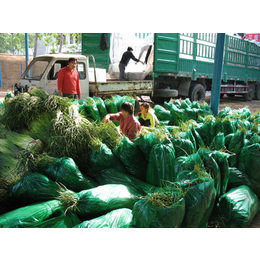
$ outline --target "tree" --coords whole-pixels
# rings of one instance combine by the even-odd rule
[[[69,33],[71,39],[74,39],[75,44],[67,43],[66,40],[66,36],[69,34],[63,33],[29,33],[29,47],[32,51],[34,57],[37,56],[37,50],[39,41],[38,40],[42,39],[44,45],[50,47],[50,53],[61,52],[64,48],[62,47],[67,47],[67,52],[74,53],[80,49],[81,39],[81,33]],[[25,33],[0,33],[0,53],[8,53],[24,55],[25,53]]]
[[[24,53],[25,47],[25,37],[23,33],[1,33],[0,36],[0,41],[1,45],[0,48],[0,52],[6,53],[10,53],[15,54]]]

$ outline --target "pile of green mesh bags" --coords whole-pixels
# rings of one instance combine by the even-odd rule
[[[154,110],[160,122],[159,127],[143,129],[133,142],[119,132],[115,124],[102,124],[101,120],[108,113],[118,113],[121,103],[128,101],[135,105],[135,99],[131,97],[122,97],[117,95],[105,100],[95,97],[79,101],[53,97],[37,91],[18,98],[10,96],[0,109],[2,127],[0,127],[0,156],[3,160],[0,167],[0,190],[1,198],[0,227],[5,228],[18,227],[45,228],[203,228],[215,226],[228,227],[249,227],[255,216],[259,211],[260,183],[259,167],[260,145],[259,129],[260,114],[252,115],[247,107],[237,110],[225,107],[216,117],[206,103],[191,102],[187,99],[174,101],[163,106],[155,105]],[[17,125],[10,120],[4,121],[10,113],[20,120]],[[16,102],[21,112],[13,110]],[[31,117],[23,113],[27,109]],[[29,101],[28,106],[24,104]]]

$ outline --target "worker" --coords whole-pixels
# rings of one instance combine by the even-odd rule
[[[131,60],[129,59],[132,59],[137,62],[139,62],[143,64],[144,64],[144,63],[135,57],[132,52],[133,52],[133,49],[130,47],[128,47],[126,52],[123,53],[121,60],[119,64],[119,69],[120,73],[119,77],[119,81],[125,81],[127,80],[125,75],[125,71],[126,67],[127,66],[129,61]]]
[[[140,107],[141,112],[138,113],[139,117],[139,121],[142,126],[151,127],[156,127],[154,126],[159,125],[159,121],[155,114],[152,112],[150,112],[150,107],[149,103],[145,102],[141,104]]]
[[[107,114],[102,121],[102,123],[106,123],[112,121],[119,121],[120,125],[120,129],[122,133],[132,141],[136,138],[139,131],[141,131],[141,125],[139,121],[134,117],[133,112],[134,114],[134,109],[133,105],[129,102],[125,102],[120,106],[121,111],[117,113],[113,114]]]
[[[79,82],[79,74],[77,70],[76,69],[77,63],[77,59],[75,58],[69,58],[67,66],[59,70],[58,77],[58,85],[59,95],[65,97],[71,98],[72,99],[76,99],[76,98],[80,99],[81,91],[81,90]]]
[[[141,51],[138,58],[140,60],[144,52],[146,51],[145,62],[143,63],[147,64],[149,56],[151,52],[152,46],[153,45],[149,44],[144,46],[141,48]]]

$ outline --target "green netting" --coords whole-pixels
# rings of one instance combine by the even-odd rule
[[[117,209],[110,212],[105,215],[101,216],[100,217],[85,221],[75,226],[74,228],[129,228],[131,227],[132,217],[132,210],[125,208],[121,208],[123,209]]]
[[[221,219],[223,220],[227,227],[234,228],[248,228],[251,223],[253,219],[259,210],[259,201],[257,197],[254,193],[249,187],[245,185],[240,186],[232,189],[228,192],[220,197],[218,208],[219,208]]]
[[[59,215],[62,210],[64,209],[59,200],[51,200],[51,201],[43,202],[19,208],[6,213],[0,216],[0,227],[3,228],[21,228],[32,227],[41,222],[57,214]]]

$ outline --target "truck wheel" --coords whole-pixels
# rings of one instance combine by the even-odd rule
[[[195,84],[190,87],[189,93],[189,97],[191,101],[196,101],[201,102],[205,101],[205,91],[206,93],[204,86],[200,84]]]
[[[165,102],[163,101],[169,102],[171,98],[177,97],[178,95],[178,91],[173,89],[156,89],[154,90],[154,94],[155,95],[151,96],[151,100],[155,103],[159,104],[163,104]]]
[[[248,88],[248,93],[244,94],[243,95],[243,100],[246,101],[250,101],[254,98],[255,94],[255,86],[252,84],[250,84]]]

